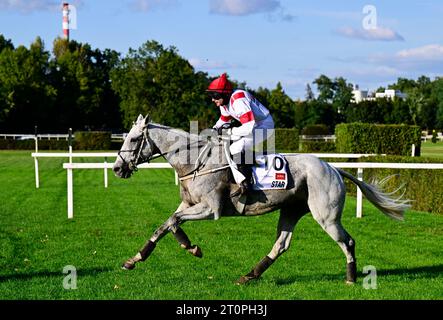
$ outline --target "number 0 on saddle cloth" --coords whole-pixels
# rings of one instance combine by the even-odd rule
[[[253,177],[254,181],[253,190],[285,190],[288,184],[287,163],[286,159],[282,155],[278,154],[267,155],[257,156],[255,160],[256,161],[256,165],[252,167]]]

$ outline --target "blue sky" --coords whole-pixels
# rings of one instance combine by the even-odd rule
[[[293,98],[304,98],[306,85],[323,73],[332,78],[341,76],[364,89],[374,90],[380,87],[395,82],[398,77],[416,78],[423,74],[433,78],[443,74],[443,2],[436,0],[408,1],[310,0],[121,0],[70,0],[77,10],[77,29],[71,31],[71,38],[100,49],[111,48],[125,55],[129,48],[137,48],[147,40],[156,40],[164,45],[177,47],[179,54],[190,61],[196,69],[215,76],[226,71],[234,79],[247,82],[248,86],[255,89],[261,86],[273,89],[280,80],[285,91]],[[42,37],[48,50],[52,49],[52,41],[62,34],[61,0],[0,0],[0,32],[15,44],[28,46],[38,36]],[[376,9],[376,24],[369,17],[374,11],[364,13],[363,8],[369,4]]]

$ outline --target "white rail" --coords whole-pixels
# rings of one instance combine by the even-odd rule
[[[109,187],[108,186],[108,178],[107,169],[111,169],[113,165],[112,163],[103,163],[64,163],[62,168],[67,169],[67,201],[68,215],[68,219],[72,219],[74,214],[73,207],[73,170],[78,169],[104,169],[104,180],[105,188]],[[172,166],[168,163],[145,163],[138,165],[138,169],[158,169],[163,168],[168,169],[172,169]],[[175,182],[178,186],[178,176],[175,171]]]
[[[439,169],[443,169],[443,163],[380,163],[362,162],[358,163],[330,162],[331,165],[340,168],[357,168],[357,178],[363,182],[363,169],[376,168],[401,169],[432,169],[430,170]],[[361,190],[357,186],[357,203],[356,214],[357,218],[362,218],[362,206],[363,198]]]
[[[69,158],[70,163],[72,163],[72,158],[85,157],[104,158],[106,164],[107,160],[107,157],[114,158],[118,157],[116,152],[108,153],[74,153],[70,152],[64,153],[43,153],[35,152],[30,155],[34,158],[35,172],[35,180],[36,188],[38,189],[40,185],[39,174],[39,167],[38,158]]]
[[[363,182],[363,169],[374,168],[406,169],[443,169],[443,163],[379,163],[364,162],[359,163],[329,162],[332,166],[340,168],[357,168],[357,178]],[[72,171],[76,169],[105,169],[105,187],[107,187],[107,169],[112,168],[112,164],[108,163],[64,163],[62,168],[67,169],[68,180],[67,178],[68,205],[68,219],[72,219],[74,214],[73,209],[73,175]],[[142,164],[137,167],[141,169],[148,168],[154,169],[163,168],[171,169],[173,167],[168,163],[152,163],[148,164]],[[362,210],[363,198],[361,190],[357,187],[357,194],[356,215],[357,219],[362,217]],[[177,174],[175,173],[176,184],[178,184]]]

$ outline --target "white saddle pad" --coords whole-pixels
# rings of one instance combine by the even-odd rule
[[[269,155],[258,156],[256,159],[256,166],[252,167],[254,181],[253,190],[281,190],[286,189],[288,184],[287,163],[286,159],[282,155],[278,154],[273,154]]]

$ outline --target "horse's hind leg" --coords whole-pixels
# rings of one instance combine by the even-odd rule
[[[356,269],[355,246],[355,242],[343,227],[340,221],[343,208],[344,197],[337,197],[336,199],[326,194],[325,195],[316,199],[310,199],[308,203],[310,207],[312,215],[314,218],[332,239],[337,242],[337,243],[344,253],[347,260],[347,283],[351,284],[356,282],[357,274]],[[341,193],[337,193],[338,196]]]
[[[338,223],[333,223],[322,226],[332,239],[337,242],[340,247],[345,255],[347,260],[347,274],[346,281],[348,284],[352,284],[356,282],[357,274],[355,252],[355,242],[352,238],[346,231],[341,224],[342,223],[336,222]]]
[[[282,254],[289,249],[290,243],[292,236],[293,230],[296,224],[303,215],[300,215],[290,211],[286,208],[282,208],[280,212],[280,216],[278,224],[277,233],[277,239],[270,253],[263,258],[247,275],[243,276],[235,282],[238,284],[244,284],[251,280],[259,278],[263,272],[265,272],[276,259]]]

